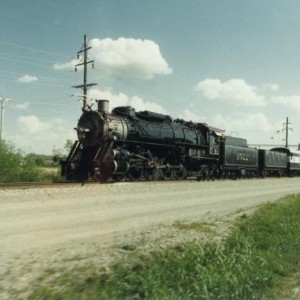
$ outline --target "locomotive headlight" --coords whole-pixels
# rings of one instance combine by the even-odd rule
[[[79,140],[81,140],[85,139],[87,133],[91,131],[90,130],[89,128],[86,128],[78,126],[78,127],[73,129],[77,130],[77,135]]]

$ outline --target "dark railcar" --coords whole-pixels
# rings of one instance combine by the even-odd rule
[[[271,149],[271,150],[279,152],[286,154],[287,158],[287,174],[290,176],[300,175],[300,154],[295,152],[293,152],[289,149],[285,147],[277,147],[279,148],[275,148]]]
[[[292,176],[299,175],[300,173],[300,155],[299,153],[291,152],[290,153],[288,160],[288,167],[289,175]]]
[[[246,139],[238,138],[227,136],[223,144],[223,155],[221,159],[223,168],[225,175],[229,175],[231,177],[249,176],[253,176],[257,175],[258,167],[258,149],[248,147]]]
[[[260,173],[263,177],[268,176],[282,176],[287,174],[287,166],[288,162],[287,153],[278,151],[272,150],[259,149],[259,167]]]

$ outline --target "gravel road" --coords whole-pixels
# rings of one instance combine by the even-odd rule
[[[130,243],[130,239],[140,236],[148,232],[159,232],[159,228],[165,228],[177,221],[198,220],[208,216],[217,219],[239,210],[246,211],[263,202],[274,201],[285,195],[300,192],[300,178],[282,178],[276,179],[199,182],[195,181],[149,182],[121,183],[38,189],[30,189],[0,190],[0,299],[7,299],[23,290],[22,298],[26,298],[26,294],[30,289],[29,285],[47,268],[68,262],[68,266],[98,259],[100,252],[103,262],[109,257],[115,246],[124,243]]]

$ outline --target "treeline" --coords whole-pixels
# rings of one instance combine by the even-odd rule
[[[59,177],[58,162],[54,162],[51,156],[32,154],[25,154],[18,150],[12,145],[4,141],[0,142],[0,183],[25,182],[31,182],[50,181]]]

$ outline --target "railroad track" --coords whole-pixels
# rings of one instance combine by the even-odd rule
[[[88,184],[94,184],[97,182],[87,182],[83,183],[77,182],[52,182],[48,181],[50,182],[26,182],[6,183],[0,183],[0,190],[3,189],[28,189],[35,188],[62,187],[79,185]]]

